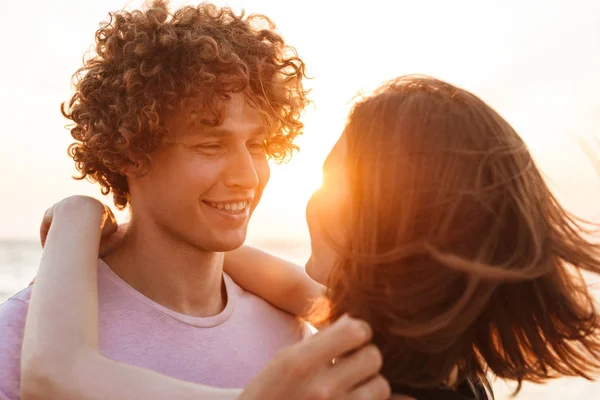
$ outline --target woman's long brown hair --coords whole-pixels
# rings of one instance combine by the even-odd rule
[[[375,342],[384,354],[383,374],[390,382],[420,387],[441,386],[457,369],[461,377],[483,376],[490,371],[498,377],[518,381],[517,392],[523,381],[542,382],[559,376],[580,376],[590,379],[600,368],[599,316],[580,271],[600,272],[600,247],[589,239],[596,227],[569,214],[552,195],[521,138],[494,110],[473,94],[433,78],[408,76],[393,80],[353,107],[345,132],[351,192],[347,218],[347,237],[344,243],[331,242],[340,255],[329,277],[326,313],[316,314],[316,320],[334,320],[346,311],[369,322],[375,330]]]

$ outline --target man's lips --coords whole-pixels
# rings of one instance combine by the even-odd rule
[[[215,209],[233,214],[239,214],[246,213],[252,204],[252,199],[245,198],[247,199],[234,199],[223,201],[217,201],[203,200],[203,202],[210,207]]]

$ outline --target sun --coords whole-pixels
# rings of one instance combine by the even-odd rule
[[[249,238],[257,243],[265,240],[294,241],[306,242],[308,238],[305,216],[306,205],[311,196],[322,184],[322,164],[339,137],[342,130],[336,121],[343,120],[343,116],[325,121],[313,119],[309,113],[304,120],[306,133],[296,140],[301,150],[295,154],[289,163],[279,165],[272,162],[271,169],[271,177],[260,203],[255,212],[250,227]]]

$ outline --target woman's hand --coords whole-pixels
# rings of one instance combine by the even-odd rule
[[[75,195],[66,198],[58,202],[45,211],[40,228],[40,239],[43,248],[45,245],[46,239],[54,218],[56,214],[67,216],[72,213],[78,213],[82,212],[89,213],[99,213],[102,215],[100,228],[102,232],[102,237],[107,236],[115,232],[118,226],[114,215],[110,209],[99,201],[91,197],[79,195]]]
[[[376,347],[370,343],[372,333],[368,325],[364,322],[344,316],[329,327],[307,339],[281,351],[256,378],[249,383],[238,400],[277,400],[281,399],[292,400],[316,399],[321,400],[385,400],[390,398],[391,392],[389,384],[379,373],[382,363],[382,356]]]
[[[117,225],[116,219],[110,208],[94,198],[88,196],[78,195],[74,195],[66,198],[56,203],[45,211],[40,227],[40,239],[42,247],[44,247],[53,221],[56,215],[59,214],[63,217],[86,214],[84,215],[90,215],[101,214],[100,223],[99,227],[102,235],[99,251],[99,258],[110,252],[116,245],[122,241],[128,226],[128,223]],[[35,282],[35,278],[30,282],[30,286]]]
[[[116,219],[110,208],[94,198],[80,195],[76,195],[65,198],[45,211],[40,228],[40,238],[42,247],[44,247],[46,239],[57,210],[67,215],[73,213],[85,212],[94,213],[100,212],[102,216],[101,222],[102,238],[100,245],[100,252],[99,256],[103,256],[110,252],[116,245],[122,241],[128,226],[128,223],[117,225]]]

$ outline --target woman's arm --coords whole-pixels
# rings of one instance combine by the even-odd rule
[[[248,246],[244,246],[225,254],[224,269],[240,286],[262,298],[274,305],[294,315],[304,317],[314,300],[323,295],[324,287],[311,279],[300,266],[294,264],[255,248]]]
[[[238,389],[219,389],[177,380],[143,368],[123,364],[106,358],[99,353],[98,342],[97,254],[101,235],[116,229],[115,221],[107,217],[106,209],[96,200],[81,196],[75,196],[64,200],[54,206],[46,217],[52,219],[39,271],[30,301],[22,350],[21,389],[23,399],[65,399],[92,400],[141,398],[146,399],[214,399],[263,400],[321,398],[326,399],[355,398],[386,399],[389,394],[389,385],[377,374],[381,364],[381,356],[373,346],[366,345],[372,335],[367,324],[348,318],[342,319],[329,328],[302,342],[281,351],[274,359],[247,387],[242,394]],[[337,361],[334,366],[330,362],[334,357]]]
[[[29,306],[22,351],[21,391],[23,399],[49,398],[98,400],[143,398],[148,399],[235,399],[240,390],[225,390],[207,387],[177,380],[148,370],[108,360],[99,353],[98,342],[97,257],[102,227],[109,227],[115,222],[108,220],[103,206],[95,200],[83,197],[72,197],[60,202],[52,209],[53,217]]]

